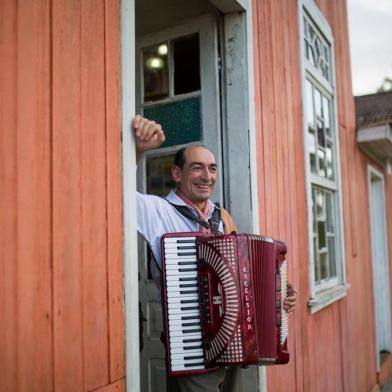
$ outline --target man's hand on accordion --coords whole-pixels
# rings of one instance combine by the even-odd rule
[[[296,302],[296,295],[297,291],[292,283],[288,282],[287,285],[287,296],[284,302],[283,308],[289,313],[295,310]]]

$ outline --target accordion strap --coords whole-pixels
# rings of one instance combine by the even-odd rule
[[[208,221],[204,221],[190,211],[188,207],[183,205],[179,205],[172,203],[166,199],[165,200],[184,216],[191,220],[196,222],[207,229],[211,230],[213,234],[218,235],[223,234],[219,230],[219,226],[221,219],[221,211],[219,203],[214,203],[215,207],[211,217]]]

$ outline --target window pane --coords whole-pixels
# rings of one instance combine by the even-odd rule
[[[317,119],[317,126],[318,142],[319,146],[325,147],[325,136],[324,132],[323,123],[321,119]]]
[[[315,103],[316,115],[321,116],[322,116],[322,110],[321,95],[320,91],[317,89],[315,89],[314,92],[315,99]]]
[[[308,145],[310,161],[311,170],[314,174],[315,173],[317,172],[316,165],[316,145],[315,136],[311,129],[309,129],[308,136]]]
[[[145,49],[143,51],[143,68],[144,90],[144,102],[152,101],[164,98],[169,95],[168,50],[168,47],[167,43],[161,43]]]
[[[194,35],[194,36],[177,39],[173,42],[174,75],[174,94],[176,95],[200,90],[200,66],[199,43],[199,35]]]
[[[325,209],[324,196],[322,191],[316,190],[315,193],[316,201],[315,199],[316,211],[316,219],[319,220],[325,220]]]
[[[334,221],[334,212],[332,202],[332,194],[329,192],[327,192],[326,195],[326,211],[327,225],[327,229],[328,233],[335,233],[335,231],[334,226],[335,228]]]
[[[328,136],[331,137],[330,122],[330,121],[329,100],[324,96],[323,97],[323,111],[324,125]]]
[[[323,280],[328,278],[328,262],[327,253],[320,253],[319,258],[320,256],[320,280]]]
[[[145,109],[144,112],[145,117],[160,123],[165,131],[166,139],[161,147],[165,147],[197,141],[201,140],[201,129],[200,106],[200,99],[198,98],[193,98]]]
[[[306,91],[306,113],[308,124],[314,127],[314,122],[315,124],[314,117],[313,94],[313,89],[312,85],[309,80],[306,80],[306,87],[305,85]]]
[[[326,247],[326,235],[325,226],[325,222],[321,221],[319,221],[318,224],[318,246],[320,251],[324,248]]]
[[[337,276],[336,271],[336,264],[335,245],[335,237],[329,237],[328,240],[328,250],[330,269],[330,276],[333,277]]]
[[[324,177],[326,177],[325,157],[325,153],[323,149],[319,147],[318,152],[318,160],[319,168],[318,172],[319,176]]]
[[[156,195],[161,196],[166,196],[174,186],[174,182],[171,175],[171,168],[173,164],[174,160],[174,154],[168,156],[154,157],[148,158],[146,163],[147,173],[147,193]]]
[[[313,242],[314,256],[314,261],[315,275],[315,279],[317,283],[320,279],[320,271],[319,264],[318,259],[319,261],[318,254],[318,248],[316,243],[316,239],[315,237]]]
[[[332,147],[330,143],[327,145],[326,152],[326,162],[327,178],[333,180],[334,178],[333,172],[332,155]]]

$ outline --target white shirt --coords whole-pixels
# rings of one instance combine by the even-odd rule
[[[160,240],[161,236],[167,233],[184,232],[196,232],[201,231],[200,225],[196,222],[184,216],[171,205],[168,201],[177,205],[186,206],[198,217],[196,210],[190,207],[180,198],[176,194],[173,189],[166,197],[166,200],[157,196],[137,193],[137,230],[149,244],[159,268],[161,271],[161,251]],[[210,219],[215,206],[209,199],[210,207],[211,205],[209,216],[206,218]],[[221,220],[219,230],[223,233],[223,224]]]

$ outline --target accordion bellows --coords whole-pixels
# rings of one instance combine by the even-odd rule
[[[215,236],[208,236],[203,233],[173,233],[162,236],[163,302],[168,368],[171,375],[203,373],[218,366],[240,366],[268,364],[283,364],[288,362],[289,354],[287,350],[288,318],[283,306],[286,294],[287,271],[285,257],[287,250],[285,243],[261,236],[242,234]]]

